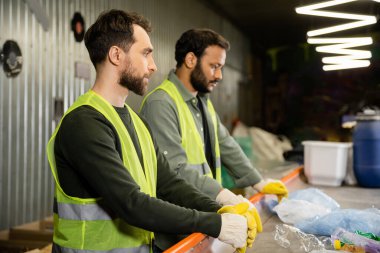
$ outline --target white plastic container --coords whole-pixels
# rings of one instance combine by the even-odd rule
[[[304,164],[305,174],[310,184],[332,186],[340,186],[342,182],[346,175],[347,169],[348,156],[348,152],[352,149],[352,143],[331,142],[321,141],[305,141],[301,143],[304,145]]]

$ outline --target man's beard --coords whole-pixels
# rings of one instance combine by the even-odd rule
[[[208,93],[211,91],[207,89],[208,83],[207,79],[202,70],[201,67],[200,61],[198,61],[194,69],[191,74],[190,79],[192,85],[195,90],[201,93]]]
[[[120,85],[135,93],[136,94],[141,96],[145,94],[147,90],[147,86],[144,82],[144,78],[148,78],[149,77],[145,75],[142,77],[138,77],[133,75],[131,70],[131,66],[121,73],[120,77],[119,82]]]

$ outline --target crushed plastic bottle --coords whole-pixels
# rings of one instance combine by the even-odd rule
[[[334,243],[334,247],[335,249],[344,251],[348,252],[357,253],[366,253],[364,248],[360,246],[352,245],[354,244],[348,244],[344,243],[339,240],[335,240]]]
[[[373,240],[380,241],[380,236],[375,235],[372,233],[367,233],[357,230],[356,229],[355,233],[365,237]]]
[[[337,228],[331,236],[332,240],[338,240],[343,243],[350,244],[364,248],[365,252],[372,253],[380,253],[380,242],[367,238],[358,234],[352,233],[341,228]]]
[[[274,238],[277,244],[284,248],[287,248],[291,250],[291,252],[303,252],[320,251],[324,250],[333,249],[333,245],[330,238],[326,237],[321,240],[315,236],[311,234],[307,234],[303,232],[297,228],[284,224],[279,224],[275,226]]]

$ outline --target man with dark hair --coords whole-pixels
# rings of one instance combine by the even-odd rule
[[[174,233],[185,234],[199,232],[215,237],[237,248],[244,247],[252,236],[248,236],[253,228],[247,221],[250,216],[247,210],[240,211],[241,215],[229,213],[216,214],[221,206],[179,177],[170,169],[165,157],[161,154],[146,125],[133,110],[128,107],[125,101],[130,91],[141,94],[146,91],[149,78],[157,70],[153,58],[153,50],[148,33],[150,29],[148,21],[140,15],[116,10],[112,10],[102,14],[85,34],[85,44],[96,70],[96,80],[91,90],[78,98],[65,114],[49,141],[47,150],[49,161],[56,185],[54,204],[54,223],[53,252],[149,252],[153,238],[153,232]]]
[[[221,182],[221,166],[222,162],[227,168],[229,173],[233,178],[236,186],[241,188],[251,186],[263,193],[274,194],[278,195],[279,200],[288,194],[286,187],[281,181],[269,179],[263,180],[258,171],[254,168],[237,143],[230,135],[219,119],[207,94],[212,92],[222,78],[222,69],[225,63],[226,54],[230,46],[228,41],[217,33],[209,29],[192,29],[183,33],[177,42],[175,49],[176,69],[170,72],[167,79],[144,99],[141,109],[141,114],[147,121],[161,149],[171,165],[172,169],[200,190],[222,205],[229,205],[247,201],[241,195],[237,196],[227,189],[223,189]],[[172,236],[162,235],[156,235],[156,243],[160,248],[165,249],[175,242]],[[260,232],[260,222],[258,218],[258,232]]]

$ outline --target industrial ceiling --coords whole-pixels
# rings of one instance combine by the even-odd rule
[[[264,48],[279,47],[288,44],[302,43],[306,42],[306,32],[311,29],[316,29],[349,21],[339,20],[339,22],[335,19],[296,14],[295,9],[297,7],[323,2],[327,2],[322,0],[225,0],[206,0],[201,2],[207,3],[209,8],[213,9],[222,16],[224,16],[250,37],[253,44]],[[323,9],[325,10],[370,15],[380,16],[380,3],[373,0],[360,0]],[[360,33],[360,34],[374,32],[379,30],[379,24],[350,31],[349,35]]]

